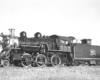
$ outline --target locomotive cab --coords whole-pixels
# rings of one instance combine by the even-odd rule
[[[62,36],[52,35],[53,36],[49,36],[53,38],[55,43],[56,43],[56,49],[63,51],[70,52],[71,50],[71,42],[76,38],[72,37],[66,37]]]
[[[60,39],[59,44],[60,44],[59,47],[60,50],[68,52],[71,52],[71,44],[74,39],[74,37],[67,37],[59,36],[59,41]]]

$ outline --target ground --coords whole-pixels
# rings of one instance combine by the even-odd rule
[[[34,67],[27,68],[17,67],[1,68],[0,69],[0,80],[100,80],[100,66],[95,66],[97,67],[93,66],[80,66],[76,67],[44,67],[40,68]]]

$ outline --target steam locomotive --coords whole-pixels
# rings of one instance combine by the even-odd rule
[[[56,35],[46,36],[41,36],[43,35],[39,32],[35,33],[34,36],[35,37],[27,37],[27,35],[25,31],[23,31],[20,33],[20,37],[17,37],[14,35],[15,29],[10,29],[10,35],[5,35],[1,34],[0,36],[4,39],[1,42],[2,47],[2,51],[0,53],[0,65],[6,67],[6,66],[17,65],[25,67],[33,66],[37,66],[41,67],[42,66],[46,66],[51,65],[55,67],[62,65],[70,66],[79,65],[99,65],[100,63],[100,46],[91,45],[91,39],[82,39],[80,42],[80,43],[76,41],[75,37],[70,36],[68,37],[60,36]]]

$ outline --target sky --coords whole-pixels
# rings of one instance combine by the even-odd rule
[[[19,34],[21,31],[25,31],[27,32],[27,36],[30,37],[34,36],[34,33],[39,32],[41,32],[43,36],[44,35],[49,35],[56,34],[62,36],[73,36],[77,39],[89,38],[92,39],[92,44],[95,45],[100,45],[100,36],[99,38],[100,30],[100,0],[0,0],[0,33],[3,32],[4,34],[8,34],[9,33],[8,29],[10,28],[14,28],[15,30],[15,35],[19,36]]]

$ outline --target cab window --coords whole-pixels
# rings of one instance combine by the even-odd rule
[[[65,40],[60,39],[60,43],[66,43],[66,41],[63,41]]]

